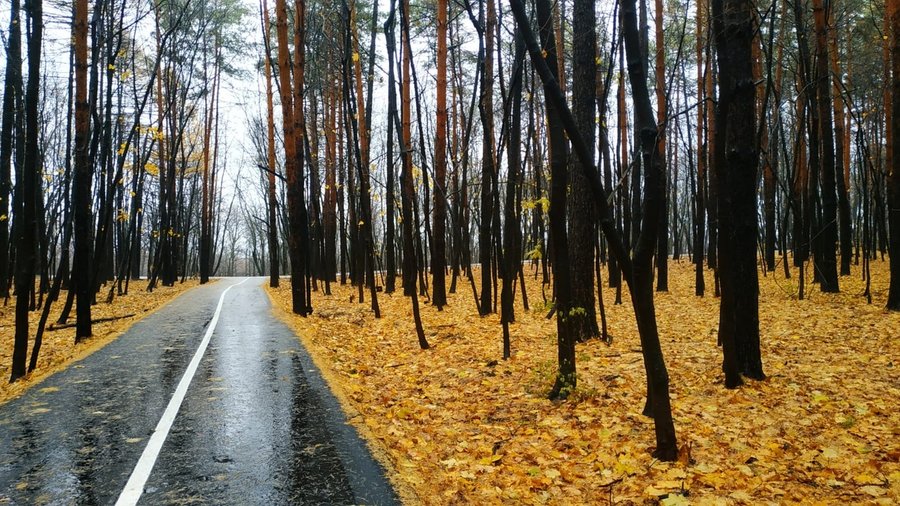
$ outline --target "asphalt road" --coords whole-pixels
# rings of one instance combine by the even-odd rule
[[[396,504],[399,500],[353,428],[347,424],[341,409],[293,332],[272,315],[268,299],[262,288],[263,278],[253,278],[239,285],[240,279],[229,279],[191,290],[139,323],[110,345],[43,382],[21,397],[0,407],[0,504],[115,504],[141,457],[188,366],[200,346],[223,290],[234,285],[222,299],[221,315],[144,485],[138,504]]]

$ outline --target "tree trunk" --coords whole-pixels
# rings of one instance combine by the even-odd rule
[[[15,105],[22,92],[21,22],[21,7],[20,0],[11,0],[10,9],[10,18],[5,75],[5,85],[2,109],[2,125],[0,125],[0,298],[6,299],[9,295],[10,271],[10,210],[9,201],[12,188],[11,176],[14,130],[17,124],[14,120],[16,111]]]
[[[849,154],[848,134],[850,129],[846,127],[846,122],[843,101],[841,97],[842,89],[842,75],[838,57],[837,31],[834,26],[832,17],[829,32],[829,53],[832,77],[832,105],[834,113],[835,157],[835,174],[838,194],[839,236],[841,258],[840,263],[840,275],[850,275],[850,268],[852,256],[852,231],[849,189]]]
[[[557,322],[558,371],[555,383],[550,394],[551,399],[565,398],[573,392],[577,384],[575,354],[575,336],[571,328],[571,316],[573,312],[571,274],[566,224],[567,162],[567,147],[558,105],[546,99],[547,137],[549,142],[551,178],[549,218],[552,235],[555,299]],[[536,5],[537,22],[540,27],[541,51],[550,70],[550,78],[559,83],[556,45],[551,20],[551,6],[549,0],[537,0]],[[520,30],[526,30],[528,25],[520,21],[518,25]],[[545,80],[545,95],[549,94]],[[589,164],[592,160],[584,160],[583,163]]]
[[[93,172],[89,159],[90,115],[87,92],[87,75],[88,71],[87,52],[87,17],[88,11],[87,0],[77,0],[75,4],[75,16],[73,26],[73,36],[75,56],[75,120],[73,188],[74,228],[73,286],[76,296],[76,343],[92,335],[91,320],[91,304],[93,295],[91,288],[92,271],[91,236],[91,187]]]
[[[16,286],[15,332],[10,382],[15,381],[26,373],[26,359],[29,334],[29,323],[28,318],[35,278],[37,237],[39,213],[37,196],[41,190],[39,181],[42,170],[39,146],[40,129],[39,122],[39,95],[41,76],[41,53],[43,25],[42,0],[27,0],[25,10],[28,15],[30,30],[28,38],[28,81],[25,93],[25,147],[23,164],[22,187],[19,191],[23,192],[22,207],[22,215],[16,218],[19,223],[16,249],[17,253],[15,278]]]
[[[816,35],[816,85],[820,147],[822,216],[820,224],[820,256],[822,260],[817,269],[821,276],[820,288],[824,292],[838,292],[839,288],[836,251],[838,233],[837,216],[838,203],[836,193],[835,153],[831,95],[832,81],[830,76],[827,38],[826,7],[832,4],[823,0],[813,0],[813,7]]]
[[[888,188],[890,231],[890,284],[887,304],[887,308],[895,311],[900,310],[900,157],[894,157],[888,168]],[[892,109],[890,118],[892,123],[892,136],[889,143],[900,143],[900,0],[888,0],[887,4],[892,30],[891,42],[892,64]]]
[[[440,311],[447,302],[446,285],[446,225],[447,203],[446,197],[447,147],[447,47],[448,0],[437,0],[437,52],[436,127],[434,146],[434,190],[433,201],[434,211],[432,231],[432,302]]]
[[[404,294],[410,297],[418,342],[421,349],[429,349],[429,344],[425,337],[419,309],[419,304],[416,286],[417,262],[413,237],[413,199],[415,198],[413,185],[411,139],[411,120],[410,71],[411,61],[408,16],[409,0],[400,0],[401,16],[401,45],[402,49],[401,116],[394,110],[394,120],[400,133],[400,147],[402,155],[401,191],[403,248],[403,282]],[[388,57],[393,59],[395,46],[393,26],[394,4],[392,0],[388,21],[391,30],[386,30],[386,44],[388,48]]]
[[[658,137],[657,141],[658,156],[664,165],[666,161],[667,109],[668,111],[665,77],[665,43],[663,29],[663,0],[655,0],[655,30],[656,46],[655,65]],[[661,198],[659,218],[659,225],[656,260],[657,272],[657,280],[656,291],[668,292],[668,201],[667,181],[665,177],[662,178],[663,189],[660,194]]]
[[[706,229],[706,162],[705,123],[708,104],[705,93],[706,87],[706,75],[710,70],[710,62],[704,49],[703,36],[703,30],[708,26],[708,18],[704,16],[704,2],[697,2],[696,13],[697,51],[697,93],[698,97],[697,120],[697,148],[696,195],[694,205],[694,217],[695,225],[693,249],[693,261],[695,265],[695,296],[705,296],[704,259],[704,253]]]
[[[298,187],[298,158],[295,132],[294,111],[291,93],[291,65],[287,35],[288,26],[286,0],[276,0],[276,29],[278,45],[278,60],[285,154],[285,171],[287,176],[288,206],[290,226],[288,236],[291,264],[292,311],[305,317],[307,313],[305,273],[301,267],[300,251],[305,245],[300,243],[300,208],[299,195],[302,189]]]
[[[395,212],[396,208],[395,197],[395,165],[394,144],[395,136],[401,132],[395,132],[393,117],[397,110],[396,98],[395,61],[391,47],[391,55],[388,59],[388,101],[386,159],[386,184],[385,211],[386,215],[385,236],[385,267],[386,271],[385,292],[389,294],[395,292],[396,274],[395,225]],[[391,41],[393,39],[394,7],[392,2],[390,16],[385,22],[383,28],[386,38],[390,32]]]
[[[569,161],[569,184],[571,188],[567,211],[569,224],[568,253],[571,264],[571,279],[579,281],[572,285],[571,311],[568,330],[576,341],[584,341],[599,335],[596,313],[596,303],[594,287],[594,245],[596,233],[594,205],[581,163],[594,163],[594,159],[584,162],[574,156]],[[573,110],[578,129],[583,135],[592,156],[596,152],[595,131],[595,100],[597,72],[596,23],[595,5],[593,0],[576,0],[573,6],[573,30],[580,35],[574,39],[573,56],[573,80],[572,84]],[[567,148],[563,156],[567,157]]]
[[[495,17],[493,0],[487,0],[486,5],[480,4],[478,27],[480,37],[479,58],[482,62],[481,79],[481,95],[479,107],[483,135],[482,144],[482,160],[479,241],[479,261],[481,268],[480,314],[484,316],[492,312],[492,279],[491,275],[492,261],[492,225],[493,207],[492,185],[495,169],[494,131],[493,110],[493,70],[494,46],[493,42]]]
[[[521,121],[522,87],[525,46],[521,36],[518,32],[515,37],[515,58],[513,64],[513,75],[510,85],[510,109],[506,115],[510,118],[508,126],[509,137],[508,148],[508,171],[504,209],[503,252],[501,306],[501,321],[503,333],[503,358],[508,359],[511,355],[511,344],[509,324],[515,320],[514,311],[514,285],[517,274],[521,272],[520,206],[516,205],[516,190],[521,187],[522,178],[521,173]],[[522,286],[523,294],[525,290],[523,281]]]
[[[630,284],[649,386],[648,399],[655,423],[657,448],[653,455],[665,461],[675,460],[678,452],[668,390],[668,376],[660,346],[653,299],[651,259],[656,241],[655,220],[651,220],[641,239],[637,253],[641,266],[635,267],[627,255],[622,239],[610,214],[601,179],[595,167],[590,163],[583,163],[598,206],[601,227],[622,268],[623,275]],[[629,55],[629,72],[635,97],[637,125],[642,132],[642,152],[649,162],[654,158],[656,131],[646,85],[646,77],[641,66],[634,0],[626,0],[621,12],[627,50]],[[510,0],[518,28],[522,31],[533,64],[541,77],[547,102],[559,112],[562,125],[580,159],[589,162],[592,156],[583,141],[550,66],[530,29],[523,5],[520,0]],[[662,174],[661,165],[648,163],[654,170],[647,171],[649,178],[644,188],[648,198],[644,200],[645,210],[659,211],[653,207],[658,203],[658,179]],[[539,20],[547,18],[539,14]],[[538,23],[546,27],[547,23]]]
[[[759,347],[758,282],[756,267],[757,209],[756,186],[759,155],[756,149],[756,91],[752,72],[753,17],[749,0],[714,0],[713,5],[719,75],[719,97],[716,122],[725,135],[717,135],[714,163],[719,185],[719,272],[721,287],[719,341],[723,347],[725,380],[725,388],[734,388],[741,384],[740,372],[756,379],[763,379]]]
[[[269,36],[271,32],[267,1],[263,0],[262,4],[263,16],[263,35],[266,53],[264,60],[264,68],[266,83],[267,127],[267,165],[268,169],[267,176],[267,213],[268,221],[267,225],[269,256],[269,267],[270,287],[279,287],[279,273],[280,275],[277,218],[276,167],[275,135],[271,51],[269,45]]]
[[[305,166],[304,148],[306,124],[303,99],[305,87],[305,51],[306,7],[305,0],[295,0],[294,22],[293,87],[293,118],[294,127],[293,138],[295,143],[296,171],[292,178],[291,173],[287,174],[288,200],[291,234],[297,236],[297,248],[294,254],[298,266],[294,267],[295,263],[292,259],[292,281],[293,286],[295,275],[299,277],[302,292],[303,306],[300,316],[305,316],[312,312],[309,262],[310,250],[309,220],[305,198]],[[286,143],[291,138],[285,134]]]

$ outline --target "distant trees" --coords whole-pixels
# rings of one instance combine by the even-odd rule
[[[151,290],[159,281],[170,284],[202,270],[205,278],[214,273],[221,257],[218,248],[220,197],[216,168],[224,164],[218,156],[218,103],[221,76],[234,70],[226,64],[227,53],[241,50],[234,32],[244,12],[233,0],[191,3],[120,2],[76,0],[71,5],[72,33],[64,42],[69,49],[69,70],[49,56],[58,39],[44,40],[42,1],[15,2],[11,5],[0,140],[0,202],[7,206],[0,215],[0,255],[7,270],[0,269],[3,296],[9,297],[10,273],[15,272],[15,294],[19,308],[12,380],[24,374],[27,347],[34,341],[28,370],[34,370],[52,306],[63,288],[70,289],[56,322],[66,323],[75,307],[76,343],[92,336],[91,306],[98,302],[100,290],[106,288],[106,303],[128,292],[129,281],[146,274]],[[28,54],[27,85],[23,87],[21,27],[28,27],[25,45]],[[37,328],[27,326],[29,311],[42,311]],[[147,45],[137,42],[151,24],[154,29]],[[58,72],[42,73],[49,66],[62,67]],[[14,189],[13,206],[8,206],[10,189]]]

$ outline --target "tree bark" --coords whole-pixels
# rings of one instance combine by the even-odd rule
[[[622,240],[610,215],[601,178],[594,165],[583,163],[598,207],[601,227],[622,267],[622,272],[631,289],[649,387],[648,406],[654,417],[657,447],[654,456],[667,461],[675,460],[678,452],[668,390],[668,375],[661,351],[653,301],[652,270],[652,256],[656,240],[655,219],[645,229],[633,263],[626,253]],[[650,161],[654,157],[656,130],[640,57],[637,29],[635,0],[625,0],[621,13],[629,62],[628,68],[635,97],[637,125],[642,131],[642,154]],[[559,112],[561,122],[578,156],[588,163],[591,158],[578,130],[550,66],[530,29],[527,17],[521,0],[510,0],[517,25],[522,31],[533,64],[541,77],[547,102]],[[649,178],[644,187],[648,197],[644,201],[645,211],[659,211],[654,207],[658,202],[658,179],[662,172],[660,164],[647,164],[655,169],[646,172]],[[540,26],[548,26],[540,21],[543,16],[538,14]]]
[[[667,153],[666,148],[668,98],[666,93],[665,74],[665,44],[663,28],[663,0],[655,0],[655,31],[656,45],[655,66],[658,137],[657,141],[658,157],[665,165]],[[660,212],[658,216],[659,224],[656,259],[657,273],[657,280],[656,291],[668,292],[668,195],[666,177],[662,178],[663,189],[661,194]]]
[[[829,62],[827,38],[827,18],[826,5],[830,7],[832,2],[826,3],[822,0],[813,0],[813,8],[816,36],[816,85],[820,147],[822,216],[820,235],[820,250],[821,264],[816,267],[821,277],[820,289],[824,292],[839,292],[839,287],[836,252],[838,234],[837,213],[838,204],[836,190],[834,131],[832,120],[832,105],[831,94],[832,82],[829,70]]]
[[[895,311],[900,310],[900,157],[894,157],[888,168],[888,186],[890,233],[890,281],[887,308]],[[890,143],[900,143],[900,0],[887,0],[888,13],[892,30],[891,41],[892,67],[892,86],[891,90],[892,98],[891,112],[892,132]]]
[[[293,102],[291,94],[291,65],[287,33],[287,13],[286,0],[276,0],[276,29],[278,45],[278,58],[285,155],[285,170],[287,178],[289,219],[290,223],[288,238],[291,262],[292,311],[303,316],[307,315],[305,274],[301,266],[299,250],[306,245],[300,244],[299,227],[300,211],[299,207],[298,168],[297,144],[294,130],[295,126]]]
[[[719,75],[719,97],[716,122],[725,135],[718,135],[715,147],[715,169],[718,175],[719,191],[719,271],[721,288],[719,340],[723,348],[726,389],[741,385],[740,372],[754,379],[764,379],[759,348],[758,281],[756,268],[757,210],[756,186],[759,157],[756,145],[756,88],[752,73],[752,50],[754,26],[750,0],[713,0],[713,12]]]
[[[267,177],[267,231],[269,254],[269,285],[274,288],[279,286],[279,276],[280,272],[277,217],[276,164],[274,113],[271,53],[269,43],[269,39],[271,31],[267,0],[263,0],[262,4],[263,18],[263,36],[266,52],[264,60],[264,68],[266,83],[267,129],[267,164],[268,168]]]
[[[572,286],[572,310],[569,316],[569,330],[576,341],[584,341],[599,335],[594,286],[594,245],[596,233],[594,205],[581,163],[594,163],[593,155],[596,151],[595,118],[595,99],[597,74],[596,21],[595,4],[593,0],[575,0],[573,7],[573,31],[580,35],[573,40],[573,79],[572,86],[573,112],[578,129],[582,134],[592,157],[589,162],[583,162],[575,156],[569,159],[569,176],[570,196],[568,203],[568,236],[569,259],[571,263],[571,279],[579,281]]]
[[[432,302],[440,311],[447,302],[446,285],[446,225],[447,203],[446,197],[447,147],[447,47],[448,0],[437,0],[437,58],[436,125],[434,148],[434,189],[433,200],[434,211],[432,231]]]
[[[74,247],[73,270],[73,287],[76,294],[76,343],[92,335],[91,318],[91,304],[93,295],[91,288],[92,271],[91,256],[91,220],[91,187],[93,172],[89,157],[90,125],[90,114],[87,91],[87,75],[88,71],[87,52],[87,17],[88,11],[87,0],[77,0],[75,4],[75,16],[73,26],[73,34],[75,57],[75,122],[73,190]]]
[[[16,102],[22,94],[21,20],[21,7],[20,0],[10,0],[10,20],[6,56],[5,83],[2,110],[2,124],[0,124],[0,298],[6,299],[9,295],[10,271],[10,208],[9,201],[12,188],[11,176],[14,132],[16,125],[14,119],[16,115]]]
[[[26,373],[26,359],[29,334],[29,323],[28,319],[35,279],[37,238],[39,213],[43,210],[38,208],[38,199],[41,189],[39,184],[42,167],[38,143],[40,135],[39,116],[39,95],[41,76],[41,53],[43,25],[42,0],[26,0],[25,9],[29,19],[30,32],[28,38],[28,81],[25,92],[25,147],[23,164],[22,187],[19,191],[23,192],[22,205],[22,215],[15,219],[20,222],[18,226],[16,270],[15,277],[16,287],[15,332],[10,382],[15,381]]]

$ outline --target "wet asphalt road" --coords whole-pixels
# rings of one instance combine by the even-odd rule
[[[218,324],[148,480],[139,504],[395,504],[399,502],[380,468],[344,417],[338,404],[292,331],[271,314],[269,301],[261,286],[265,279],[256,277],[228,291]],[[203,336],[222,291],[241,279],[226,279],[190,291],[135,325],[126,334],[86,359],[53,376],[23,396],[0,407],[0,504],[111,504],[116,501]]]

